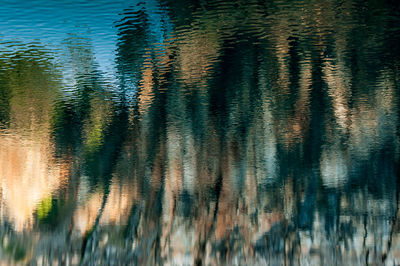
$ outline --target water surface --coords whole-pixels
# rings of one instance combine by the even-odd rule
[[[358,1],[354,0],[292,1],[236,1],[150,0],[145,2],[64,0],[60,1],[3,1],[1,5],[0,38],[0,264],[59,265],[331,265],[400,264],[400,182],[399,177],[400,119],[400,7],[396,1]]]

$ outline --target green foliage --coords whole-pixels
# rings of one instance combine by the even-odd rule
[[[12,257],[15,261],[19,261],[24,259],[26,255],[26,250],[22,243],[11,240],[10,242],[3,247],[4,250],[7,255]]]
[[[49,122],[52,111],[54,101],[59,96],[59,82],[60,76],[55,69],[54,65],[50,61],[51,56],[47,53],[42,51],[40,47],[34,48],[30,47],[30,49],[22,49],[6,56],[0,56],[0,122],[3,124],[9,123],[11,127],[16,128],[29,129],[35,124],[39,129]]]
[[[51,195],[41,200],[42,201],[38,204],[37,209],[37,216],[39,220],[44,220],[48,215],[52,208],[52,197]]]

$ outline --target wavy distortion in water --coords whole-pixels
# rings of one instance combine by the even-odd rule
[[[19,1],[5,1],[0,29],[0,264],[62,265],[155,264],[201,265],[383,264],[400,264],[400,182],[399,178],[400,94],[400,7],[395,1],[331,1],[236,1],[150,0],[145,2],[101,1],[94,3],[79,0],[50,2],[38,0],[30,2]]]

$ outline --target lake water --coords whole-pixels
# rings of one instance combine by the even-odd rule
[[[159,0],[137,1],[31,0],[0,0],[0,265],[45,265],[400,265],[400,100],[400,4],[394,0],[313,0],[229,1]]]

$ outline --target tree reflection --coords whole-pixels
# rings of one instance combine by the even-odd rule
[[[316,257],[307,258],[305,254],[330,254],[331,262],[340,258],[357,259],[366,256],[366,260],[379,261],[386,252],[384,247],[372,255],[368,255],[370,248],[365,243],[360,250],[353,240],[359,235],[368,238],[368,227],[378,226],[363,218],[363,214],[356,211],[357,202],[367,200],[372,205],[360,207],[374,219],[381,214],[395,216],[397,190],[387,191],[386,186],[396,187],[397,152],[387,148],[387,143],[396,143],[397,94],[395,84],[382,86],[381,75],[395,79],[392,62],[376,67],[381,64],[378,54],[386,48],[379,42],[363,46],[355,43],[371,39],[367,29],[386,22],[371,22],[363,28],[357,25],[368,13],[357,13],[343,20],[325,6],[335,5],[330,1],[322,3],[299,3],[290,7],[281,1],[275,6],[261,6],[257,3],[248,3],[239,10],[235,9],[239,3],[220,5],[205,4],[201,7],[188,4],[186,8],[191,15],[181,19],[176,8],[167,9],[176,34],[167,32],[171,37],[165,41],[163,54],[165,59],[157,61],[150,55],[157,53],[158,46],[150,45],[142,55],[142,82],[137,82],[138,91],[137,101],[148,106],[134,126],[138,131],[132,136],[134,145],[131,154],[140,154],[132,174],[132,179],[147,181],[143,212],[134,207],[133,216],[142,215],[143,224],[134,223],[129,232],[141,231],[142,235],[136,237],[136,251],[139,255],[152,239],[151,249],[145,250],[151,262],[169,261],[195,263],[207,263],[226,261],[245,257],[270,262],[285,260],[320,260]],[[333,253],[331,245],[353,246],[349,253],[344,249]],[[387,203],[380,211],[373,206],[382,200]],[[370,163],[373,159],[384,170],[378,172]],[[161,217],[145,210],[161,208]],[[166,119],[165,130],[158,114],[160,109]],[[244,26],[239,23],[246,15],[252,20]],[[346,2],[340,7],[350,12],[353,6]],[[310,11],[303,16],[298,6]],[[147,169],[139,174],[135,171],[146,165]],[[263,19],[271,13],[275,16],[269,20]],[[377,188],[377,181],[385,183]],[[224,19],[224,14],[230,14],[230,18]],[[371,229],[375,236],[381,234]],[[169,2],[161,2],[168,8]],[[191,25],[187,31],[183,25]],[[335,238],[337,232],[342,240]],[[358,39],[353,36],[357,31]]]
[[[67,178],[68,171],[64,163],[57,164],[52,155],[53,146],[50,139],[50,121],[53,114],[53,104],[59,93],[58,89],[60,85],[58,81],[59,75],[48,58],[48,54],[38,47],[18,51],[2,59],[0,63],[1,67],[2,95],[1,104],[3,112],[3,118],[2,125],[4,129],[0,137],[1,153],[1,161],[0,180],[2,180],[2,212],[6,220],[13,223],[15,230],[20,231],[26,228],[31,228],[34,223],[34,212],[37,211],[40,220],[46,216],[51,205],[52,192],[59,188]]]
[[[116,26],[119,33],[116,60],[120,90],[116,92],[98,69],[89,40],[72,35],[66,40],[69,74],[73,82],[67,93],[38,54],[16,57],[9,62],[1,62],[0,85],[0,121],[2,128],[40,133],[40,143],[49,153],[49,158],[36,163],[39,169],[51,169],[54,179],[41,172],[31,178],[29,195],[36,195],[26,214],[29,226],[13,226],[46,235],[49,223],[56,227],[53,239],[40,238],[41,248],[29,249],[29,260],[50,263],[53,258],[43,255],[49,252],[62,263],[68,258],[72,263],[95,264],[220,264],[245,263],[249,264],[364,263],[398,262],[399,231],[398,221],[399,185],[398,179],[399,53],[396,21],[400,11],[389,3],[346,1],[298,2],[276,1],[192,2],[161,1],[150,8],[148,3],[140,3],[124,10]],[[2,136],[4,169],[10,166],[9,158],[35,150],[38,155],[43,147],[16,143],[15,134]],[[18,202],[8,203],[5,196],[13,191],[8,171],[3,173],[2,205],[18,206]],[[29,160],[19,158],[15,164],[24,169]],[[23,112],[29,108],[33,110],[29,117]],[[11,221],[18,224],[12,214],[8,214]],[[47,183],[46,189],[34,187]]]

